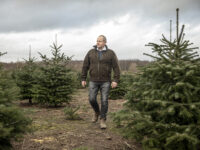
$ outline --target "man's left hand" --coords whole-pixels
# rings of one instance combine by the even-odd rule
[[[112,88],[116,88],[117,86],[117,82],[112,82],[111,85]]]

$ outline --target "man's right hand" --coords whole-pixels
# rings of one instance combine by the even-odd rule
[[[86,81],[82,81],[82,86],[85,87],[86,85]]]

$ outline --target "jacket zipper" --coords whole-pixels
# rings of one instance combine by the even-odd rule
[[[98,53],[97,52],[98,64],[98,79],[100,79],[99,73],[100,69],[99,62],[100,64],[100,57],[98,57]],[[102,57],[102,56],[101,55],[101,57]]]
[[[100,67],[99,69],[100,65],[99,67],[100,57],[98,57],[98,80],[99,78],[100,80],[99,73]],[[98,55],[98,54],[97,53],[97,55]]]
[[[99,59],[98,61],[98,80],[99,78]]]

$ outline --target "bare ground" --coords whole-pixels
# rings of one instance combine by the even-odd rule
[[[24,111],[33,121],[32,125],[33,131],[32,133],[26,134],[22,140],[18,142],[13,142],[13,146],[15,150],[141,150],[141,146],[133,140],[128,140],[124,138],[118,133],[117,134],[115,126],[112,121],[112,120],[108,114],[107,121],[107,129],[103,130],[99,128],[99,121],[96,123],[92,123],[91,119],[93,115],[93,111],[88,101],[88,93],[87,89],[80,89],[73,95],[73,99],[70,103],[70,107],[76,108],[80,105],[80,109],[76,112],[81,118],[81,120],[67,120],[65,116],[63,111],[64,107],[56,108],[43,108],[36,105],[31,106],[27,105],[25,100],[21,102],[20,106]],[[123,104],[126,101],[121,99],[122,100],[109,100],[109,108],[108,113],[117,111],[121,109]],[[98,100],[99,102],[99,95]]]

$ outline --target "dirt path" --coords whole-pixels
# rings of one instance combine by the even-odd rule
[[[91,118],[93,114],[93,111],[88,102],[88,93],[87,89],[80,89],[73,95],[73,99],[70,103],[71,107],[75,108],[79,106],[81,107],[77,112],[82,119],[80,120],[66,120],[63,111],[64,107],[60,108],[42,108],[35,106],[21,106],[25,113],[33,119],[33,123],[32,125],[34,130],[33,133],[25,135],[24,139],[19,142],[14,142],[13,145],[15,150],[141,150],[140,146],[133,141],[127,140],[125,139],[113,130],[115,128],[109,115],[107,121],[108,128],[105,130],[99,129],[99,123],[91,123]],[[109,100],[109,108],[108,112],[114,112],[121,109],[124,102],[124,100]]]

